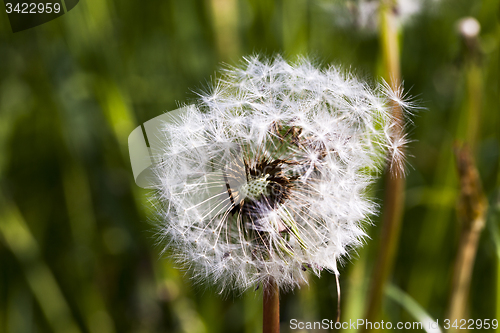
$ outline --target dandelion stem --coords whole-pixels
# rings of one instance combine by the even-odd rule
[[[263,333],[279,333],[280,329],[279,322],[279,289],[275,281],[271,279],[269,282],[264,285],[263,294]]]
[[[337,323],[340,322],[341,310],[341,294],[340,283],[339,278],[337,274],[335,274],[337,291],[337,312],[336,321]]]
[[[368,306],[365,318],[369,321],[376,321],[380,310],[386,281],[392,271],[396,251],[398,246],[402,217],[402,207],[404,200],[404,175],[397,172],[397,168],[389,166],[389,174],[386,179],[385,193],[383,213],[383,221],[379,252],[377,262],[375,266],[368,302]],[[381,1],[380,10],[380,33],[382,54],[386,73],[386,77],[393,91],[398,91],[401,83],[400,72],[399,49],[398,35],[395,9],[396,1],[391,0]],[[404,122],[401,107],[395,102],[393,102],[392,109],[392,115],[395,122],[396,133],[394,133],[394,137],[403,137],[404,133]]]

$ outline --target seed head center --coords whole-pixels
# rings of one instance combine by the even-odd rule
[[[261,177],[250,179],[248,182],[241,186],[240,190],[244,197],[250,197],[248,198],[258,199],[261,195],[268,196],[269,192],[268,185],[270,181],[266,179],[270,177],[269,173]]]

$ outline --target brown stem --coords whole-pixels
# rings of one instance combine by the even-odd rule
[[[482,230],[485,224],[485,217],[487,209],[487,201],[483,193],[476,167],[468,147],[457,148],[457,164],[461,187],[460,192],[460,198],[458,208],[459,216],[462,220],[463,226],[454,271],[451,296],[448,314],[448,318],[452,321],[466,317],[466,308],[472,274],[479,239]]]
[[[341,296],[340,283],[339,278],[337,274],[335,274],[337,291],[337,313],[336,322],[338,323],[340,322],[341,310]]]
[[[279,289],[276,283],[272,280],[264,285],[263,296],[263,333],[279,333],[280,329],[279,320]]]

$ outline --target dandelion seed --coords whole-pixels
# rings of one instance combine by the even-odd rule
[[[191,268],[193,277],[201,281],[210,281],[222,290],[243,290],[273,281],[282,289],[291,289],[307,281],[308,274],[320,275],[324,269],[338,275],[338,265],[351,249],[361,245],[365,236],[364,225],[377,208],[365,193],[367,188],[384,165],[388,151],[399,163],[390,163],[401,168],[404,160],[401,151],[406,139],[390,140],[394,123],[389,107],[395,96],[402,96],[401,92],[393,93],[383,84],[374,89],[350,74],[335,67],[320,70],[304,59],[292,64],[279,57],[271,61],[245,57],[243,66],[227,68],[215,84],[212,93],[200,94],[200,102],[194,109],[174,122],[164,123],[162,150],[157,152],[158,163],[154,171],[159,180],[154,192],[158,202],[162,239],[166,242],[165,247],[173,249],[177,260]],[[406,108],[412,107],[400,100]]]

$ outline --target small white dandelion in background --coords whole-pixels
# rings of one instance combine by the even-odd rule
[[[243,290],[273,281],[282,289],[290,289],[307,282],[308,272],[319,275],[323,269],[338,275],[338,266],[352,249],[361,245],[365,236],[364,225],[377,208],[365,193],[375,176],[384,166],[388,156],[404,158],[398,151],[405,139],[394,137],[394,122],[391,116],[391,105],[404,102],[383,84],[374,89],[349,73],[332,66],[326,69],[317,69],[306,59],[291,64],[279,57],[267,62],[255,57],[245,58],[241,67],[227,68],[209,93],[201,94],[198,105],[186,109],[176,120],[162,125],[162,149],[156,152],[159,162],[154,169],[158,182],[154,192],[159,211],[161,240],[166,249],[172,250],[177,260],[191,270],[193,277],[202,282],[209,281],[222,290]]]

